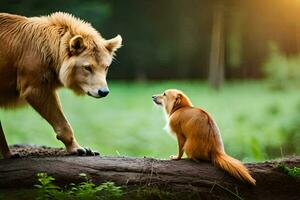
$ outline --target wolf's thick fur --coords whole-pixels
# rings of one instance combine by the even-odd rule
[[[106,76],[108,67],[111,63],[114,53],[121,45],[122,39],[118,36],[110,40],[106,40],[88,23],[76,18],[69,14],[57,12],[49,16],[29,18],[12,14],[0,13],[0,107],[9,108],[13,108],[28,103],[44,118],[51,124],[57,134],[57,138],[63,142],[70,153],[75,153],[79,150],[84,151],[77,143],[72,130],[62,111],[59,99],[56,93],[56,89],[62,86],[69,88],[78,94],[88,94],[94,97],[105,97],[108,93],[108,89],[106,81]],[[0,146],[5,158],[12,157],[9,149],[4,148],[6,141],[1,139]]]
[[[256,181],[252,178],[247,169],[242,163],[226,154],[224,148],[219,129],[211,116],[205,111],[200,108],[195,108],[187,96],[181,91],[175,89],[165,90],[163,94],[159,95],[155,95],[152,97],[154,102],[159,105],[163,106],[167,116],[168,116],[168,124],[172,132],[176,135],[178,143],[178,156],[172,156],[172,159],[177,160],[181,159],[185,151],[187,158],[197,160],[199,159],[212,161],[217,166],[223,169],[235,177],[241,180],[246,181],[255,186]]]

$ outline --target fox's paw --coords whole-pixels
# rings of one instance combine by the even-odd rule
[[[177,156],[171,155],[170,158],[172,160],[179,160],[182,159]]]
[[[91,150],[90,148],[86,147],[80,147],[78,148],[77,148],[70,152],[71,155],[86,156],[99,156],[100,154],[99,152]]]

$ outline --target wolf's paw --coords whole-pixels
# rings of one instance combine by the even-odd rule
[[[10,154],[7,158],[8,159],[12,159],[21,158],[20,154],[18,153],[14,153]]]
[[[99,152],[91,150],[90,148],[85,147],[82,147],[75,149],[75,151],[71,152],[71,155],[86,156],[99,156],[100,154]]]

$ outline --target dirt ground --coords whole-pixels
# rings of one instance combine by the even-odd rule
[[[44,146],[30,145],[24,144],[18,144],[10,146],[10,148],[13,153],[17,153],[22,157],[55,157],[70,156],[66,151],[64,148],[55,148]]]

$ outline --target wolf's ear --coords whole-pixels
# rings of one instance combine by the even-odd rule
[[[84,43],[83,37],[81,35],[77,35],[71,38],[69,43],[69,47],[71,54],[76,55],[80,54],[86,47]]]
[[[122,37],[119,35],[117,35],[117,36],[111,39],[107,40],[106,39],[106,43],[105,46],[107,50],[111,53],[115,52],[116,50],[122,46]]]

